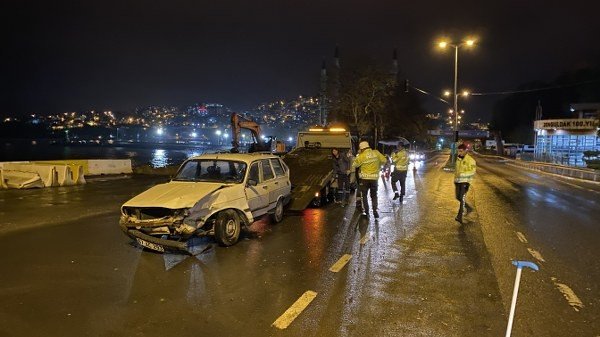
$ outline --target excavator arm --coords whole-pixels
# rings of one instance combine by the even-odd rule
[[[265,146],[260,137],[261,135],[261,129],[259,124],[253,121],[244,118],[240,116],[236,113],[232,113],[231,118],[232,142],[232,147],[231,152],[239,152],[240,143],[239,143],[241,131],[243,129],[249,130],[251,133],[255,144],[254,148],[258,151],[264,150]]]

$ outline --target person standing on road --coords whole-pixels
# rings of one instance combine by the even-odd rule
[[[472,207],[465,202],[466,194],[469,188],[472,179],[476,171],[476,162],[467,152],[467,146],[463,143],[458,146],[458,153],[455,166],[455,177],[454,179],[456,199],[460,202],[458,213],[455,220],[462,224],[463,222],[463,215],[466,209],[467,214],[472,211]]]
[[[406,190],[405,185],[409,163],[409,157],[406,149],[411,145],[409,144],[398,144],[398,150],[391,155],[391,159],[395,167],[394,171],[391,174],[391,180],[392,188],[395,194],[393,200],[399,199],[400,203],[404,202],[403,201],[403,197]],[[398,192],[397,186],[397,182],[400,182],[400,195]]]
[[[332,153],[333,165],[334,173],[336,176],[338,188],[335,194],[336,202],[341,204],[343,208],[347,203],[347,191],[349,188],[349,178],[350,160],[347,153],[341,154],[337,148],[333,148]]]
[[[360,183],[359,187],[361,195],[362,207],[362,214],[367,216],[368,204],[366,196],[368,191],[371,198],[371,204],[374,218],[379,218],[378,209],[378,182],[381,166],[387,163],[387,158],[381,154],[378,150],[373,150],[365,140],[359,143],[359,154],[355,159],[352,165],[352,168],[359,168]]]

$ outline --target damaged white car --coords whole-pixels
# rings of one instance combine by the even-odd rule
[[[288,168],[280,158],[274,155],[257,153],[243,154],[223,153],[225,154],[207,154],[191,158],[184,162],[173,179],[167,183],[157,185],[129,200],[121,208],[120,226],[124,232],[142,246],[156,251],[175,250],[188,251],[187,241],[190,237],[197,236],[213,235],[218,243],[224,246],[229,246],[237,243],[242,228],[251,224],[260,216],[270,214],[275,222],[282,221],[285,205],[289,202],[291,187]]]

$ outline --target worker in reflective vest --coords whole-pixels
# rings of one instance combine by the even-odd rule
[[[366,196],[368,191],[371,198],[371,204],[374,218],[379,218],[378,209],[378,199],[377,195],[379,174],[381,166],[387,163],[387,159],[377,150],[373,150],[365,140],[359,143],[359,154],[353,162],[352,168],[359,168],[360,185],[359,187],[361,195],[362,205],[362,214],[367,216],[368,205]]]
[[[406,149],[411,145],[409,144],[398,144],[398,150],[391,155],[391,159],[395,167],[394,171],[391,174],[391,178],[392,189],[395,194],[393,200],[400,199],[400,203],[404,202],[403,201],[403,197],[405,194],[405,185],[407,174],[408,167],[409,163],[409,157]],[[397,186],[397,182],[400,182],[400,195],[398,192]]]
[[[460,202],[458,213],[455,220],[462,224],[463,222],[463,215],[466,211],[467,214],[472,211],[472,207],[466,202],[465,198],[471,182],[476,170],[476,162],[467,152],[467,146],[463,143],[458,146],[458,153],[455,165],[455,175],[454,179],[456,199]]]

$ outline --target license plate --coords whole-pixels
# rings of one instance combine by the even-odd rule
[[[136,239],[137,243],[142,246],[147,248],[153,250],[160,252],[164,252],[166,250],[160,245],[156,244],[137,238]]]

